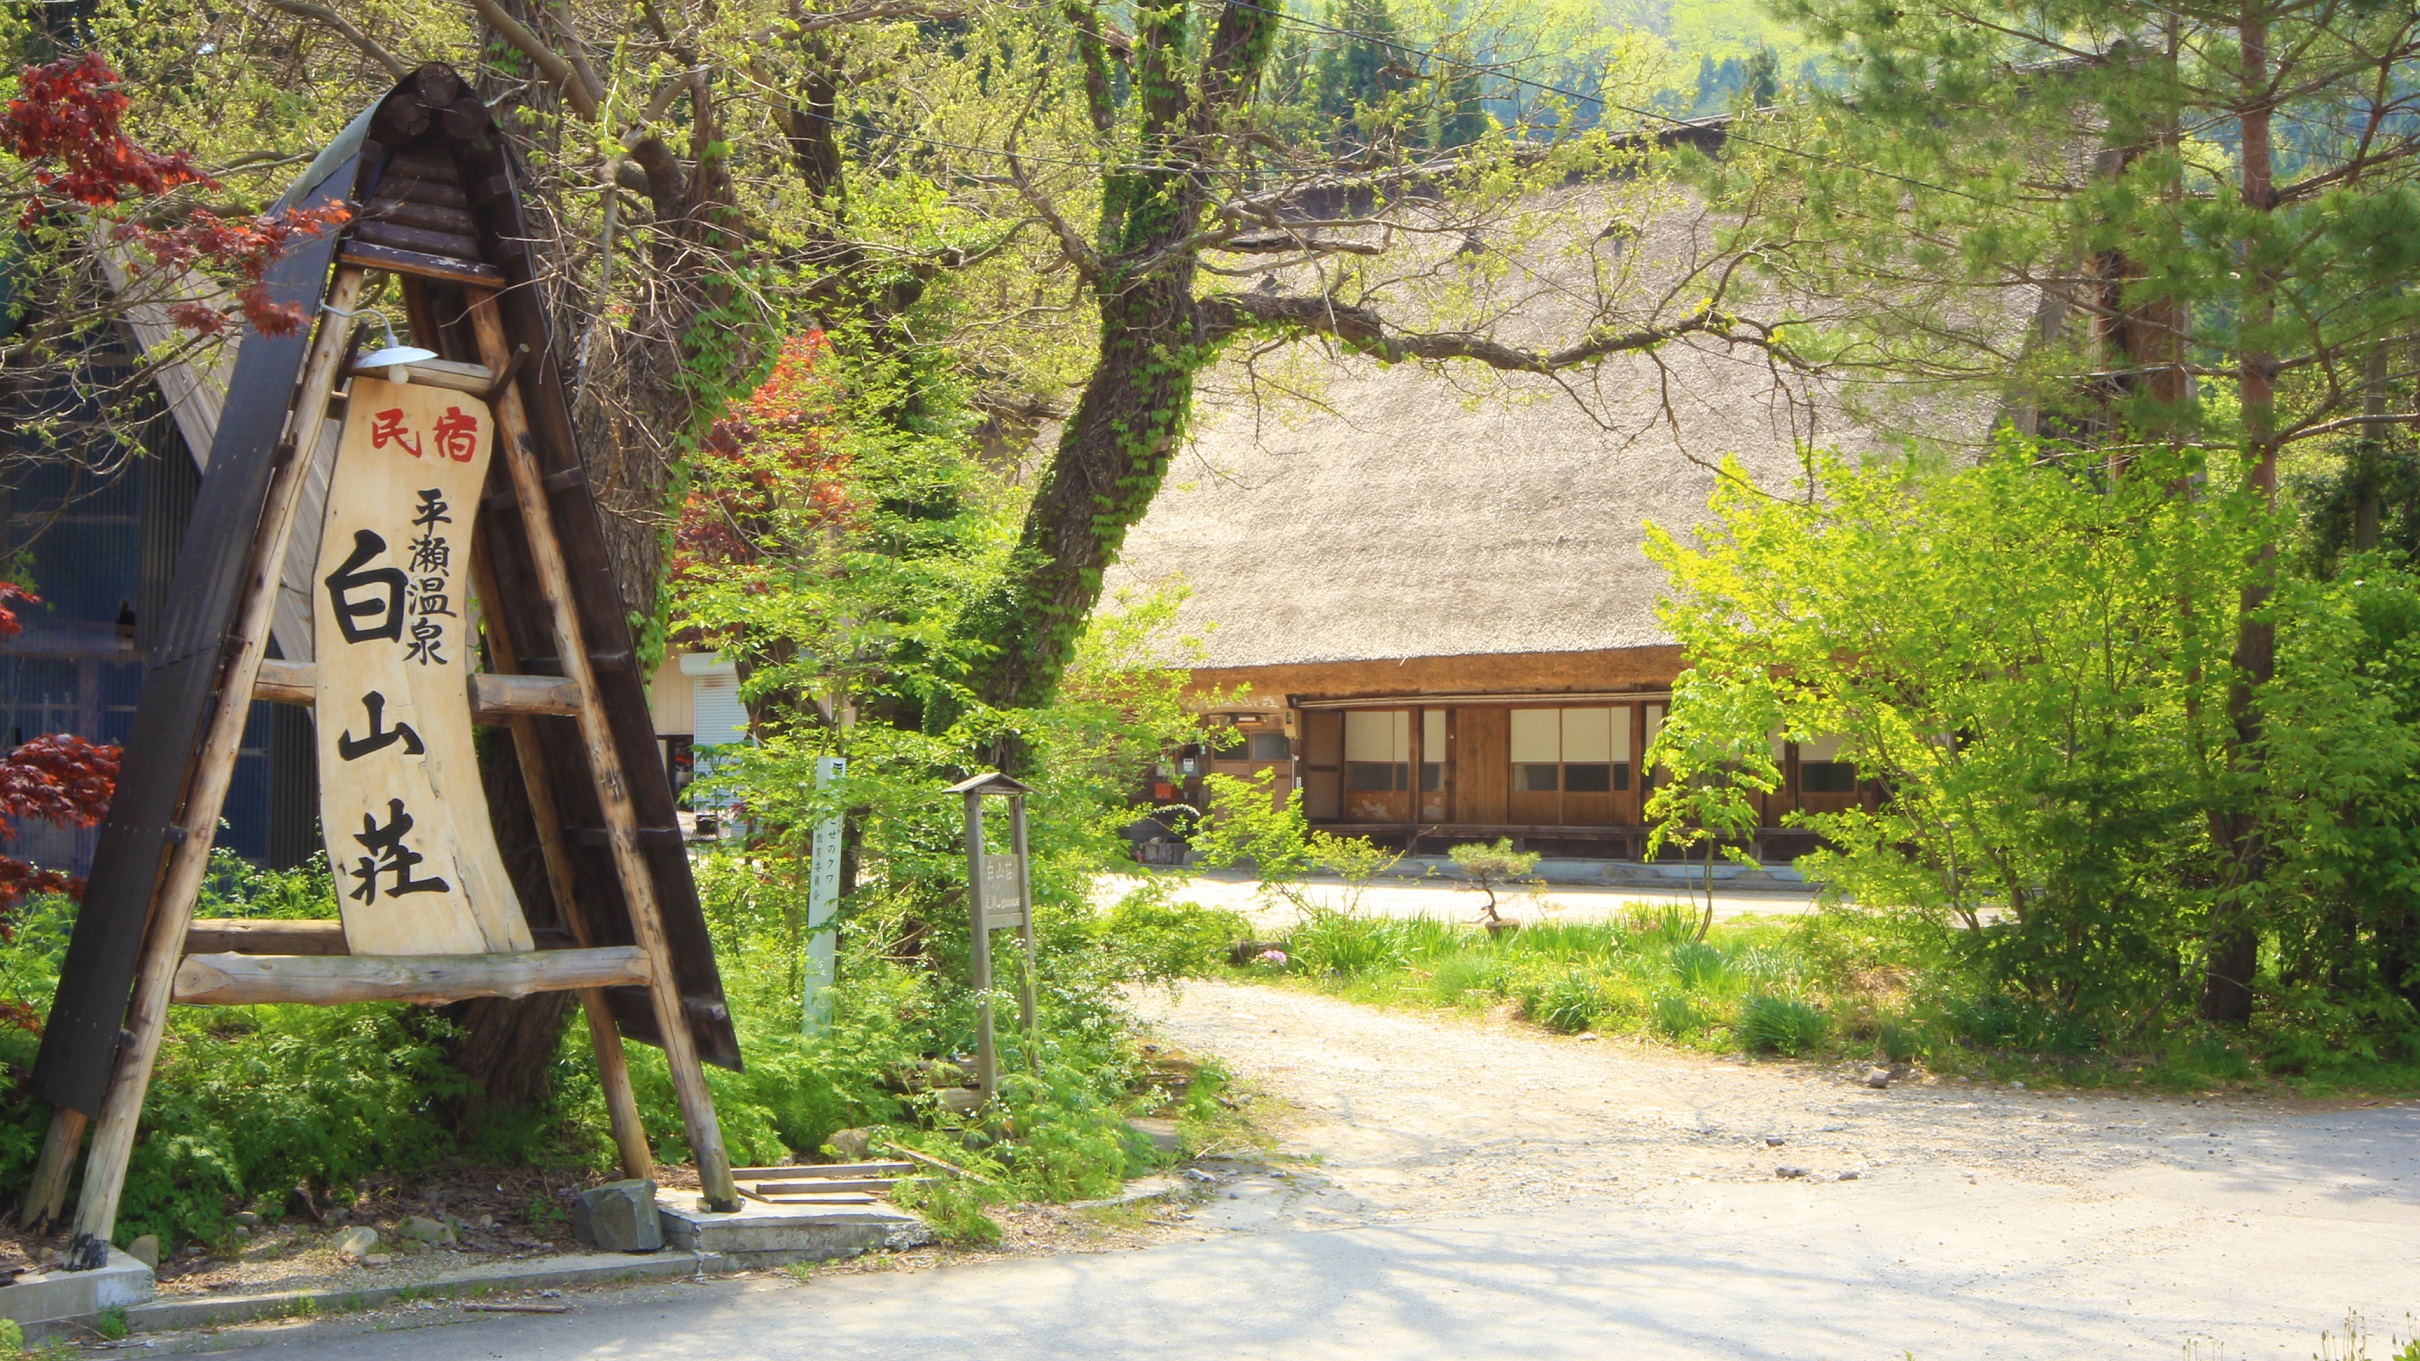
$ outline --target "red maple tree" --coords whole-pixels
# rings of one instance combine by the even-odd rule
[[[14,840],[19,826],[31,819],[65,827],[92,827],[106,816],[119,773],[121,749],[64,733],[34,737],[0,759],[0,839]],[[0,914],[17,905],[27,894],[56,892],[80,897],[83,880],[12,856],[0,855]],[[14,584],[0,581],[0,640],[23,631],[17,608],[40,603],[39,598]],[[0,916],[0,939],[9,939],[13,928],[4,914]]]
[[[848,459],[834,448],[833,429],[838,401],[834,378],[820,366],[831,347],[824,331],[812,330],[785,340],[767,377],[748,397],[710,427],[692,464],[690,485],[674,534],[671,573],[676,581],[696,575],[724,576],[783,551],[782,533],[855,520],[844,480]]]
[[[155,204],[161,197],[188,185],[214,190],[224,187],[195,164],[189,152],[157,153],[128,137],[122,120],[131,103],[118,73],[99,52],[89,52],[20,70],[18,95],[0,111],[0,146],[28,164],[32,186],[21,211],[18,228],[29,231],[69,206],[101,212]],[[176,273],[207,264],[238,280],[235,311],[264,335],[291,335],[309,319],[300,305],[272,303],[263,280],[267,269],[296,240],[341,226],[352,214],[340,204],[310,209],[290,209],[246,220],[230,219],[196,206],[164,225],[128,216],[110,226],[112,240],[141,249],[158,267]],[[197,301],[180,301],[167,309],[174,324],[197,333],[215,334],[224,329],[231,311]]]

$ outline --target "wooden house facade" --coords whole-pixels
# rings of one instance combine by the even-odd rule
[[[1127,547],[1115,584],[1128,590],[1180,585],[1179,629],[1193,649],[1190,695],[1219,738],[1172,759],[1155,793],[1201,806],[1204,775],[1273,773],[1279,794],[1298,789],[1314,826],[1426,849],[1503,836],[1546,853],[1621,858],[1642,854],[1653,773],[1642,766],[1685,658],[1657,619],[1665,576],[1644,552],[1650,523],[1685,534],[1702,521],[1725,458],[1755,485],[1786,494],[1801,477],[1807,444],[1870,450],[1881,437],[1843,418],[1835,394],[1777,384],[1765,363],[1714,344],[1674,344],[1655,359],[1615,359],[1576,398],[1552,379],[1520,376],[1479,397],[1418,367],[1348,363],[1310,412],[1274,413],[1232,394],[1207,400],[1192,441]],[[1839,809],[1876,796],[1831,743],[1775,743],[1785,784],[1764,800],[1758,854],[1781,859],[1812,849],[1811,835],[1782,827],[1790,812]]]

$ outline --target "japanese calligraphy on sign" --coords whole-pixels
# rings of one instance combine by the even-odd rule
[[[457,392],[359,377],[354,380],[328,497],[314,592],[315,704],[323,831],[339,890],[348,948],[357,955],[500,953],[533,949],[530,933],[497,853],[473,747],[468,682],[475,647],[464,608],[471,530],[492,447],[492,417],[485,403]]]

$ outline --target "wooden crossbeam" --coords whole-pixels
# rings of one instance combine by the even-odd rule
[[[357,365],[349,372],[383,379],[390,382],[414,384],[462,392],[485,399],[496,385],[496,375],[484,365],[466,362],[431,359],[369,369]]]
[[[489,997],[519,998],[533,993],[625,985],[648,986],[655,976],[643,949],[622,946],[480,955],[355,956],[214,954],[186,956],[176,972],[174,1002],[195,1005],[241,1005],[282,1002],[322,1005],[369,1001],[396,1001],[434,1004]]]
[[[474,721],[491,726],[506,726],[515,717],[534,715],[577,716],[581,700],[578,686],[567,678],[550,676],[474,673],[468,678]],[[316,671],[313,664],[264,660],[253,689],[253,698],[274,703],[308,706],[315,701]]]
[[[187,929],[186,954],[230,953],[261,955],[343,955],[351,953],[340,919],[263,919],[195,918]],[[537,949],[548,950],[577,948],[582,945],[568,930],[542,927],[531,930]]]
[[[493,265],[413,250],[384,246],[358,240],[348,240],[339,251],[340,263],[358,268],[373,268],[435,281],[495,288],[505,284],[505,274]]]
[[[196,919],[187,927],[186,946],[187,956],[229,953],[268,955],[335,956],[350,953],[340,920],[223,919]]]

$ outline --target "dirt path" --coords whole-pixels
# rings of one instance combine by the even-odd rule
[[[2209,1337],[2233,1357],[2265,1340],[2300,1357],[2356,1309],[2381,1333],[2416,1334],[2420,1281],[2405,1247],[2420,1230],[2420,1105],[2407,1102],[2320,1104],[2194,1097],[2064,1095],[1996,1085],[1907,1081],[1872,1090],[1857,1070],[1708,1058],[1618,1042],[1557,1037],[1503,1020],[1380,1010],[1281,988],[1206,983],[1144,1001],[1145,1014],[1170,1041],[1213,1055],[1299,1109],[1281,1137],[1285,1151],[1315,1159],[1336,1191],[1304,1200],[1292,1223],[1305,1227],[1498,1216],[1600,1223],[1608,1241],[1666,1244],[1683,1256],[1745,1243],[1793,1243],[1774,1266],[1818,1260],[1848,1282],[1870,1271],[1874,1289],[2002,1300],[2014,1318],[2057,1303],[2092,1317],[2139,1315],[2166,1346]]]
[[[2386,1356],[2420,1329],[2420,1107],[2317,1109],[2273,1103],[2093,1098],[1912,1082],[1872,1091],[1841,1073],[1782,1064],[1746,1064],[1554,1037],[1482,1019],[1377,1011],[1281,988],[1201,984],[1142,1001],[1166,1037],[1224,1060],[1297,1108],[1282,1140],[1306,1165],[1228,1178],[1145,1250],[1016,1255],[973,1265],[693,1283],[583,1299],[560,1317],[463,1316],[446,1334],[301,1332],[259,1354],[308,1361],[400,1361],[434,1354],[553,1361],[709,1356],[900,1361],[975,1355],[990,1361],[1367,1361],[1811,1361],[2067,1361],[2071,1358]],[[2366,1352],[2342,1340],[2348,1310],[2367,1319]]]
[[[2075,1186],[2117,1171],[2149,1167],[2204,1171],[2258,1162],[2269,1129],[2290,1112],[2280,1103],[2121,1096],[2068,1097],[1988,1084],[1907,1080],[1878,1091],[1857,1080],[1865,1069],[1704,1058],[1617,1040],[1587,1041],[1555,1036],[1507,1021],[1379,1010],[1285,989],[1209,984],[1145,1002],[1146,1017],[1174,1042],[1211,1054],[1290,1100],[1302,1113],[1285,1134],[1291,1151],[1320,1155],[1330,1176],[1382,1215],[1509,1209],[1579,1197],[1635,1197],[1657,1189],[1708,1181],[1774,1181],[1777,1166],[1804,1167],[1812,1180],[1864,1179],[1894,1168]]]

